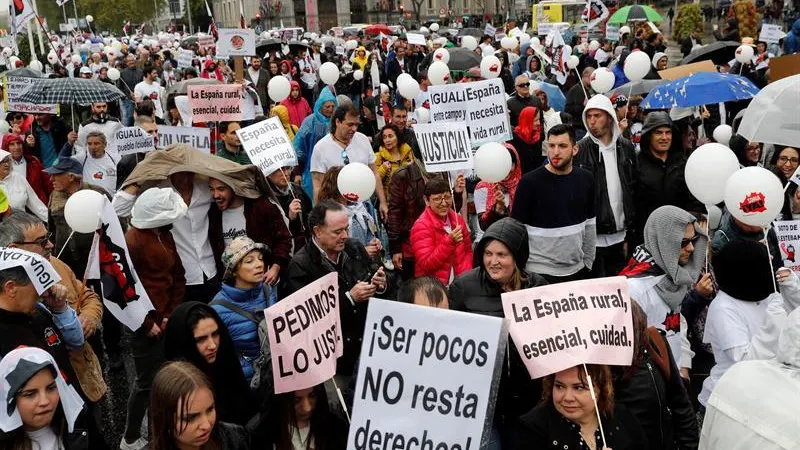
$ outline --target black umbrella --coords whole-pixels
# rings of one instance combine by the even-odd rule
[[[263,39],[257,40],[255,46],[257,54],[262,57],[268,52],[273,51],[280,52],[282,45],[280,40],[272,38]]]
[[[449,53],[450,57],[448,64],[447,64],[451,71],[465,71],[476,66],[480,66],[481,60],[480,56],[466,48],[460,47],[453,47],[447,49]]]
[[[126,96],[112,84],[90,79],[72,78],[59,78],[57,79],[45,79],[37,81],[19,98],[19,102],[34,104],[53,104],[57,103],[66,104],[90,105],[99,102],[112,102]]]
[[[301,49],[303,49],[307,51],[310,49],[310,46],[297,40],[291,40],[288,44],[291,52],[295,54]]]
[[[460,30],[459,29],[458,36],[471,36],[475,37],[479,39],[484,36],[484,30],[477,28],[464,28]]]
[[[707,60],[711,60],[714,64],[719,65],[725,64],[734,59],[736,50],[741,44],[737,42],[729,41],[718,41],[702,47],[693,51],[682,60],[680,64],[683,65]]]
[[[1,74],[3,76],[11,76],[29,78],[43,78],[44,74],[40,71],[29,68],[20,68],[18,69],[14,69],[6,71]]]
[[[193,79],[184,80],[173,85],[166,91],[167,95],[188,95],[188,88],[191,86],[208,85],[223,84],[215,78],[191,78]]]

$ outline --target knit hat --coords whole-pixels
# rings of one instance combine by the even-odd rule
[[[610,99],[612,103],[613,103],[615,108],[620,108],[628,105],[628,100],[627,96],[623,94],[618,93],[613,95],[612,95]]]
[[[772,272],[766,247],[759,242],[750,240],[738,239],[726,244],[714,257],[714,270],[716,279],[720,289],[735,299],[750,302],[764,301],[773,291]]]
[[[0,149],[8,151],[11,143],[16,142],[23,143],[22,138],[18,135],[14,133],[6,133],[2,138],[2,144],[0,144]]]
[[[242,259],[253,250],[260,250],[264,253],[269,252],[269,246],[259,243],[257,243],[247,236],[241,236],[234,239],[227,247],[220,258],[225,269],[225,278],[231,276],[235,268]]]

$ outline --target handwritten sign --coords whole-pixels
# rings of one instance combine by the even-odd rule
[[[179,68],[188,68],[192,66],[192,61],[195,56],[193,51],[183,49],[179,49],[177,56],[177,64]]]
[[[275,387],[275,393],[280,393],[309,388],[321,383],[333,377],[336,372],[336,359],[343,354],[338,298],[338,278],[335,272],[327,275],[310,284],[265,310],[273,367],[273,376]]]
[[[494,36],[496,34],[497,30],[497,29],[489,24],[486,24],[484,30],[484,35],[490,36]]]
[[[143,153],[155,150],[154,137],[150,135],[142,128],[134,126],[135,127],[123,127],[116,131],[114,135],[114,143],[116,147],[117,154],[121,156],[137,153]]]
[[[39,79],[26,77],[12,76],[5,76],[3,79],[3,88],[5,109],[9,112],[22,112],[28,114],[58,114],[59,109],[57,104],[32,104],[19,102],[18,100]]]
[[[188,100],[191,112],[191,117],[194,122],[229,121],[238,121],[242,119],[240,86],[236,85],[202,85],[198,86],[189,86],[188,91]]]
[[[0,270],[10,269],[16,267],[22,267],[33,284],[38,295],[41,295],[61,279],[58,274],[48,260],[37,254],[16,248],[0,247]]]
[[[215,47],[215,43],[214,38],[212,35],[199,35],[197,41],[199,49],[200,48],[211,48]]]
[[[424,35],[417,33],[407,33],[406,36],[409,44],[425,46],[427,45],[426,42]]]
[[[509,332],[522,359],[532,378],[539,378],[584,363],[630,366],[633,355],[633,332],[631,308],[626,277],[611,277],[543,286],[502,294],[502,300],[505,317],[510,320]]]
[[[430,95],[430,108],[431,123],[439,125],[446,122],[466,122],[468,128],[471,145],[476,147],[488,142],[506,141],[512,139],[508,117],[505,91],[501,79],[497,78],[475,82],[435,86],[427,88]]]
[[[292,143],[277,116],[235,131],[243,147],[254,165],[258,166],[266,177],[282,167],[297,165],[297,160]]]
[[[769,43],[773,43],[777,44],[779,40],[784,38],[786,35],[779,24],[771,24],[763,23],[762,26],[761,31],[759,35],[759,41],[763,41]]]
[[[473,169],[474,165],[469,135],[466,122],[454,122],[443,124],[416,124],[413,129],[416,136],[427,172],[445,172],[457,170]]]

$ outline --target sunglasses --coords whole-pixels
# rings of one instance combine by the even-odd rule
[[[517,87],[523,88],[527,88],[530,87],[530,83],[528,82],[526,83],[522,83],[517,85]]]
[[[689,239],[682,239],[681,244],[681,248],[684,248],[691,244],[693,245],[699,240],[700,236],[696,235],[695,236]]]
[[[346,150],[343,149],[341,153],[341,155],[343,162],[344,165],[349,165],[350,162],[349,157],[346,151]]]

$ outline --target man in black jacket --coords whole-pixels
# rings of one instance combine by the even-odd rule
[[[262,67],[262,61],[260,57],[252,57],[250,63],[250,65],[244,73],[245,79],[253,83],[253,87],[259,97],[265,112],[267,112],[270,104],[270,100],[267,94],[267,88],[270,77],[270,73]]]
[[[133,90],[135,86],[143,80],[144,76],[143,71],[137,67],[135,55],[130,54],[126,58],[126,68],[121,71],[120,78],[117,83],[117,87],[126,94],[126,98],[122,99],[122,121],[125,126],[133,126],[135,100]]]
[[[636,157],[633,145],[629,140],[621,136],[617,115],[608,97],[601,95],[597,95],[589,100],[582,115],[585,126],[588,131],[586,136],[578,143],[579,151],[575,158],[575,164],[593,173],[595,182],[595,202],[597,226],[597,249],[592,272],[593,277],[615,276],[625,266],[629,241],[634,237],[633,227],[635,214],[634,197],[636,182]]]
[[[583,123],[580,119],[586,103],[588,101],[587,96],[592,97],[594,92],[591,88],[591,76],[595,69],[592,67],[587,67],[582,71],[580,82],[575,84],[567,93],[566,98],[565,112],[571,115],[573,120],[572,125],[575,130],[577,139],[581,139],[584,136],[586,131]]]
[[[691,52],[695,45],[702,45],[702,41],[695,31],[681,41],[681,52],[684,57],[688,56]]]
[[[657,111],[648,114],[643,125],[641,143],[641,151],[637,157],[638,166],[636,190],[634,194],[636,209],[636,229],[640,234],[650,214],[656,209],[665,205],[673,205],[693,213],[705,213],[705,208],[689,191],[684,178],[686,159],[681,143],[673,138],[673,125],[668,113]]]
[[[528,106],[532,106],[537,108],[541,108],[541,103],[538,97],[531,95],[530,85],[530,81],[527,75],[518,75],[515,80],[515,93],[511,95],[507,102],[510,118],[510,123],[511,127],[515,127],[517,125],[519,117],[523,109]]]
[[[337,378],[341,381],[340,386],[346,386],[353,373],[355,362],[359,355],[366,318],[368,301],[371,297],[385,293],[388,287],[388,280],[381,265],[369,257],[363,245],[348,237],[349,220],[347,212],[342,205],[331,200],[324,200],[316,205],[310,213],[308,223],[312,236],[311,242],[295,254],[289,265],[288,271],[287,290],[292,293],[332,272],[337,272],[339,283],[339,306],[343,343],[343,356],[337,361]]]

